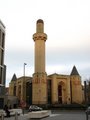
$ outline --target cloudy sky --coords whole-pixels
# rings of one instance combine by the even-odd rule
[[[23,74],[23,64],[26,63],[25,70],[27,76],[31,76],[34,72],[34,42],[32,38],[32,36],[36,31],[36,22],[39,18],[44,20],[44,29],[45,33],[49,36],[46,42],[46,70],[47,74],[57,73],[60,74],[70,74],[73,66],[75,65],[77,67],[78,71],[82,78],[82,80],[84,80],[90,77],[90,24],[90,0],[0,0],[0,18],[5,25],[6,27],[5,57],[5,61],[4,61],[7,66],[7,68],[6,87],[9,83],[14,73],[15,73],[17,77],[21,77]]]

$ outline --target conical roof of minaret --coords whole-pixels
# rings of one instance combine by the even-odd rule
[[[79,75],[79,74],[75,66],[74,65],[70,75]]]
[[[12,81],[16,81],[17,79],[16,74],[14,74],[11,80]]]

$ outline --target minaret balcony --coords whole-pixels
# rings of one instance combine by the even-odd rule
[[[38,40],[42,40],[46,41],[47,37],[47,34],[43,33],[37,33],[33,34],[33,39],[34,41]]]

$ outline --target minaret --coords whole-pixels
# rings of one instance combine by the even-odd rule
[[[47,102],[47,76],[45,70],[45,42],[47,38],[47,36],[44,32],[44,24],[43,20],[39,19],[38,21],[37,19],[36,28],[36,32],[33,36],[33,39],[35,43],[35,73],[33,75],[32,90],[32,103],[35,104],[46,104]]]

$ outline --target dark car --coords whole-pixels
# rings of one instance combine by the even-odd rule
[[[85,113],[86,111],[86,114],[90,115],[90,106],[86,109]]]
[[[30,113],[32,111],[41,111],[42,109],[42,108],[35,105],[31,105],[29,108]]]

